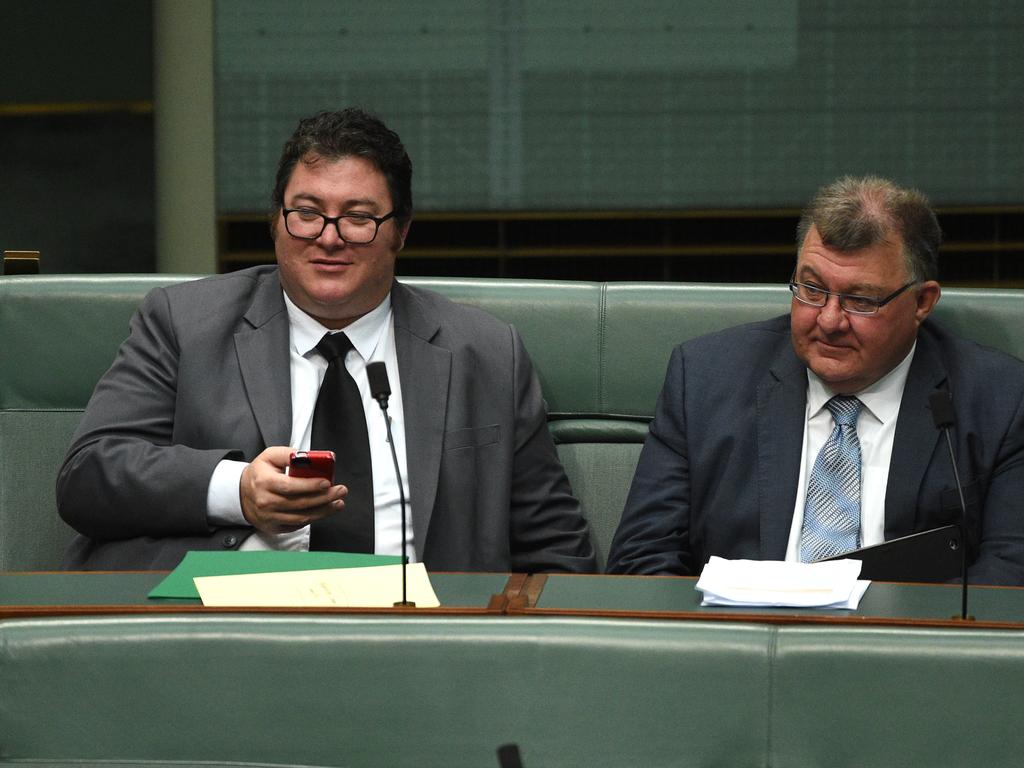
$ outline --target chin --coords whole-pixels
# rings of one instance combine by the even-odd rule
[[[309,294],[329,302],[333,297],[345,297],[351,294],[353,290],[353,286],[359,284],[350,270],[336,272],[323,271],[312,274],[305,284]]]
[[[831,385],[838,385],[844,382],[850,381],[854,376],[854,372],[844,365],[837,365],[835,360],[827,359],[822,359],[818,358],[809,366],[814,373],[822,380]]]

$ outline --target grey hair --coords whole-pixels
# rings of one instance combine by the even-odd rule
[[[851,251],[899,239],[909,278],[917,281],[936,280],[938,273],[938,251],[942,235],[936,216],[926,196],[918,190],[899,186],[889,180],[873,176],[857,177],[845,176],[819,189],[801,215],[797,229],[797,248],[801,248],[812,224],[816,229],[824,244],[839,251]]]

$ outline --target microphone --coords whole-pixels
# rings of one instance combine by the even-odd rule
[[[372,397],[377,400],[382,409],[386,411],[391,391],[385,363],[381,362],[373,362],[366,365],[366,371]]]
[[[523,768],[518,745],[509,743],[499,746],[497,752],[499,763],[499,768]]]
[[[371,396],[379,402],[384,417],[387,433],[387,439],[390,446],[398,487],[400,499],[402,554],[402,601],[393,603],[396,606],[415,607],[415,603],[407,600],[407,567],[408,563],[407,548],[407,525],[406,504],[402,479],[391,428],[391,420],[388,414],[388,400],[391,394],[391,390],[385,363],[379,361],[370,363],[366,367],[366,373],[370,388]]]
[[[929,399],[933,420],[936,428],[942,431],[945,436],[961,510],[961,571],[962,591],[961,620],[967,620],[968,588],[967,563],[967,538],[968,540],[966,506],[951,437],[951,430],[955,425],[956,419],[951,397],[949,390],[938,390],[931,395]]]

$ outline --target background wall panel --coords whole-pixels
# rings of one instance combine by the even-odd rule
[[[369,10],[314,0],[286,5],[270,1],[222,0],[217,3],[218,203],[221,214],[264,211],[277,151],[299,117],[321,109],[360,104],[381,114],[402,136],[414,158],[416,203],[421,210],[574,210],[799,206],[818,185],[842,173],[879,173],[922,188],[940,205],[1020,204],[1024,197],[1024,156],[1018,145],[1024,118],[1023,0],[940,3],[918,0],[845,2],[841,0],[640,0],[633,3],[445,0],[427,5],[390,1]]]

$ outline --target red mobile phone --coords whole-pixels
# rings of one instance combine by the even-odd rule
[[[288,470],[289,477],[317,477],[325,479],[334,484],[335,455],[333,451],[296,451],[291,453]]]

